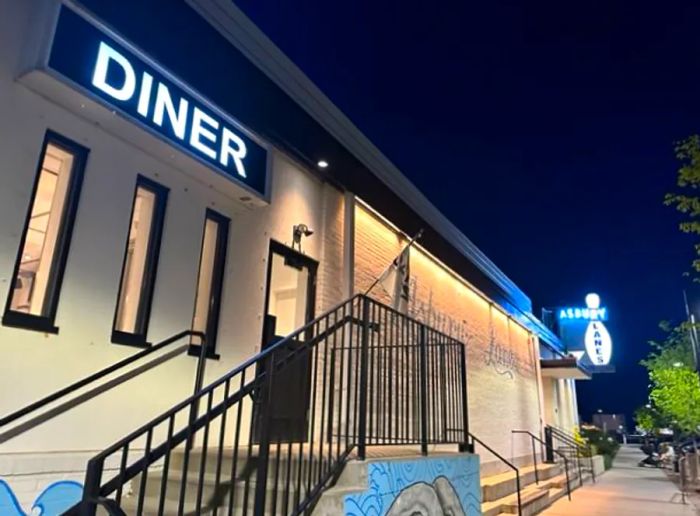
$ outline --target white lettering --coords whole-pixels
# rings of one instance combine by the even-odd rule
[[[153,81],[153,77],[149,74],[147,72],[143,72],[143,76],[141,84],[141,88],[139,96],[138,105],[137,109],[138,113],[144,117],[148,117],[150,100],[152,88]]]
[[[217,156],[216,151],[202,143],[200,138],[203,137],[213,143],[216,143],[216,134],[211,131],[203,123],[207,125],[213,129],[218,130],[219,126],[218,122],[198,108],[194,106],[193,113],[192,126],[190,140],[190,145],[202,152],[214,160]]]
[[[166,111],[175,135],[181,140],[185,138],[186,126],[187,122],[188,104],[187,100],[183,98],[180,99],[178,110],[176,110],[168,88],[160,82],[157,89],[153,119],[154,123],[160,126],[163,126],[164,112]]]
[[[135,73],[133,68],[127,59],[105,43],[101,41],[92,80],[93,85],[117,100],[126,101],[130,99],[134,94],[136,86],[136,80]],[[125,76],[124,84],[120,87],[116,87],[107,82],[107,75],[110,62],[114,62],[122,68]]]
[[[219,161],[224,167],[228,167],[230,157],[233,158],[237,171],[238,175],[245,178],[246,176],[246,172],[244,167],[243,160],[247,154],[247,150],[245,144],[241,138],[227,128],[223,126],[222,138]],[[231,147],[231,143],[235,144],[235,147]]]

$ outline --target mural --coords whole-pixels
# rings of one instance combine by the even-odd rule
[[[50,484],[35,500],[29,512],[25,512],[22,508],[16,496],[6,481],[0,479],[0,514],[4,516],[58,516],[81,500],[83,488],[80,483],[72,481],[61,481]]]
[[[344,512],[346,516],[460,516],[480,514],[481,494],[479,476],[479,457],[474,455],[460,455],[406,460],[378,461],[368,463],[368,489],[362,493],[346,495],[344,499]]]

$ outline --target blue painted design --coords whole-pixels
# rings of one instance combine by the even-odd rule
[[[437,496],[444,495],[446,490],[453,491],[464,513],[470,515],[477,515],[481,513],[481,495],[478,456],[441,457],[372,462],[368,464],[368,489],[362,493],[346,495],[344,499],[344,513],[348,516],[384,516],[392,509],[392,505],[412,490],[417,491],[422,490],[427,494],[431,489]]]
[[[0,479],[0,514],[3,516],[27,516],[31,514],[39,516],[58,516],[74,505],[79,502],[82,497],[83,486],[79,483],[74,481],[61,481],[50,484],[36,499],[32,506],[32,510],[28,513],[23,510],[16,496],[6,481]]]

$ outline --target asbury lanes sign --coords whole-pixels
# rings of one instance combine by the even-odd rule
[[[118,36],[92,22],[66,6],[62,6],[60,11],[48,61],[48,70],[71,85],[76,86],[111,109],[235,182],[263,197],[267,196],[267,150],[221,110],[204,99],[191,85],[187,85],[161,68],[157,63],[144,55]],[[216,80],[213,76],[204,80]]]

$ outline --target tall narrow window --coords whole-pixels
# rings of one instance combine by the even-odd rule
[[[157,266],[168,189],[139,175],[132,210],[131,219],[122,273],[112,339],[114,343],[142,346],[148,345],[146,339]]]
[[[71,237],[88,150],[81,146],[49,130],[44,141],[31,201],[22,237],[3,320],[4,325],[22,327],[56,334],[55,319],[60,289]]]
[[[202,243],[192,329],[205,334],[207,341],[207,356],[212,357],[217,357],[215,352],[222,292],[228,235],[229,219],[214,211],[208,209],[206,215]],[[192,337],[193,351],[201,344],[201,339]]]

